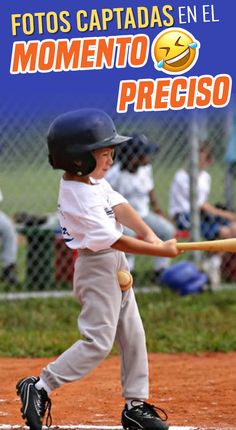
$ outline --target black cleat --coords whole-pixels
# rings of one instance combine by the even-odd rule
[[[127,404],[122,412],[122,425],[125,430],[140,430],[138,429],[147,430],[168,430],[168,425],[165,421],[168,419],[167,414],[163,410],[152,405],[146,402],[140,402],[140,405],[134,406],[131,409],[127,409]],[[157,412],[157,410],[161,411],[165,415],[163,420]]]
[[[43,419],[47,410],[47,414],[46,423],[47,427],[50,427],[52,422],[51,415],[51,401],[49,398],[47,392],[43,388],[39,390],[35,388],[35,384],[38,382],[39,378],[34,376],[32,377],[24,378],[19,381],[16,386],[17,394],[21,398],[22,406],[21,410],[22,416],[25,421],[26,425],[30,426],[30,430],[42,430]]]

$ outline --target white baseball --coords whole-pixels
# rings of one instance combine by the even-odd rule
[[[117,272],[117,277],[120,287],[122,291],[126,291],[130,288],[132,287],[133,283],[133,278],[130,272],[126,270],[121,270]]]

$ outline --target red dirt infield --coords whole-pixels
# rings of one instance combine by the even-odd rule
[[[236,352],[229,353],[204,353],[196,355],[186,354],[149,354],[150,372],[150,402],[166,410],[169,417],[168,422],[170,426],[188,426],[208,428],[229,428],[236,427],[236,413],[235,409],[236,399]],[[106,426],[120,425],[120,415],[124,402],[121,396],[119,373],[119,357],[110,356],[100,366],[83,379],[72,384],[65,385],[51,394],[53,425],[69,425],[86,424]],[[20,414],[20,403],[15,391],[15,385],[18,379],[27,376],[38,375],[42,367],[46,365],[52,359],[26,359],[0,358],[1,389],[0,394],[0,427],[4,424],[15,425],[23,423]]]

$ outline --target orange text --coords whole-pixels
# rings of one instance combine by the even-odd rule
[[[148,36],[141,34],[136,35],[117,36],[94,38],[60,39],[56,40],[48,39],[43,41],[15,42],[13,46],[10,71],[13,74],[42,72],[40,73],[67,71],[90,70],[108,68],[123,68],[127,66],[136,67],[141,67],[145,65],[147,61],[149,50],[149,40]]]
[[[150,79],[142,79],[137,81],[131,80],[124,80],[120,82],[117,105],[117,112],[127,112],[128,108],[132,105],[134,110],[138,112],[145,111],[156,111],[188,109],[198,108],[202,109],[211,106],[218,108],[226,106],[229,102],[231,94],[232,80],[230,75],[224,74],[220,74],[215,76],[207,75],[187,77],[163,78],[154,80]]]

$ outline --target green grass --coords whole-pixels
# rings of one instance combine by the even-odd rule
[[[57,203],[59,180],[63,172],[59,171],[53,171],[46,163],[30,165],[26,165],[22,163],[13,167],[9,174],[9,169],[5,170],[1,169],[1,189],[4,195],[4,199],[1,205],[2,210],[12,216],[17,212],[26,212],[39,214],[43,214],[57,211]]]
[[[161,293],[145,294],[137,293],[137,300],[145,328],[149,352],[186,352],[197,353],[203,351],[229,351],[236,350],[236,290],[218,292],[213,294],[208,292],[191,296],[181,297],[168,290],[165,290]],[[79,306],[73,298],[61,298],[59,299],[34,299],[23,301],[0,302],[0,356],[7,356],[24,357],[28,356],[33,357],[58,355],[78,339],[79,335],[77,329],[77,317],[79,313]],[[115,348],[112,353],[117,353]]]
[[[234,291],[222,291],[214,294],[207,292],[200,294],[182,297],[176,296],[172,292],[167,291],[159,296],[149,295],[140,296],[138,299],[139,304],[141,303],[140,311],[143,318],[146,330],[148,347],[150,351],[175,352],[190,352],[194,353],[202,351],[225,351],[236,350],[236,335],[235,331],[236,317],[236,290]]]

